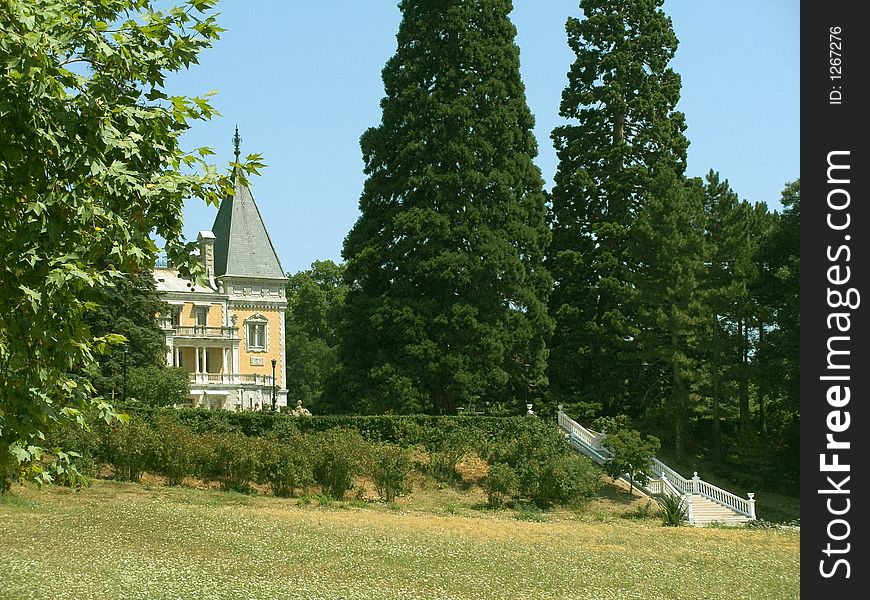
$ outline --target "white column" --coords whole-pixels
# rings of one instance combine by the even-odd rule
[[[222,355],[222,373],[227,374],[228,372],[228,359],[229,349],[224,347]]]
[[[240,349],[238,344],[235,344],[232,351],[231,364],[232,372],[236,374],[241,373],[240,362]]]
[[[279,318],[280,346],[279,361],[280,373],[278,377],[278,387],[281,389],[287,389],[286,372],[286,363],[285,316],[285,312],[283,309],[279,311]]]
[[[197,374],[201,373],[200,354],[200,348],[196,347],[194,348],[195,354],[195,371]]]

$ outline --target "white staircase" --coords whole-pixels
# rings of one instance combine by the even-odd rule
[[[729,523],[744,523],[756,519],[754,493],[748,493],[748,499],[740,497],[699,478],[696,471],[691,479],[685,478],[662,462],[654,458],[650,466],[654,476],[646,485],[640,486],[635,485],[649,495],[676,495],[682,497],[688,509],[688,521],[695,525],[702,525],[714,522]],[[603,444],[606,435],[588,429],[575,422],[562,411],[560,405],[558,413],[558,425],[565,432],[572,447],[589,457],[598,464],[602,464],[610,460],[611,454]]]

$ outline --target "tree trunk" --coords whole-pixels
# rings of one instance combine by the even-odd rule
[[[766,436],[767,431],[766,424],[766,401],[767,387],[763,375],[759,380],[758,398],[759,404],[759,418],[758,429],[762,436]],[[759,317],[758,332],[759,330],[759,340],[758,347],[760,351],[763,348],[764,340],[764,324]]]
[[[673,323],[671,327],[672,361],[672,369],[673,377],[671,403],[674,414],[675,437],[674,444],[675,453],[677,460],[681,460],[684,448],[683,413],[683,385],[680,370],[678,356],[678,339],[676,327]]]
[[[746,434],[750,432],[749,393],[748,350],[748,327],[742,317],[738,323],[741,342],[741,362],[739,372],[739,424],[741,433]]]
[[[721,449],[721,380],[720,367],[722,363],[720,350],[722,346],[721,333],[718,323],[718,316],[714,315],[713,361],[711,366],[712,402],[712,416],[713,420],[712,435],[712,446],[714,463],[718,463]]]
[[[711,446],[712,445],[714,463],[718,463],[721,449],[721,413],[720,396],[721,392],[720,387],[720,378],[718,370],[718,365],[715,365],[712,371],[713,383],[712,406],[712,415],[713,421]]]

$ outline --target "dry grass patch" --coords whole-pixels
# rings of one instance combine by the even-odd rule
[[[401,513],[374,502],[361,509],[341,510],[297,506],[293,500],[184,488],[150,488],[143,485],[98,481],[78,494],[62,489],[17,489],[14,496],[0,498],[0,531],[4,532],[0,556],[0,587],[13,598],[207,598],[391,599],[644,599],[717,598],[727,589],[729,598],[798,598],[799,534],[789,531],[663,528],[650,521],[617,520],[603,523],[573,520],[568,513],[542,524],[514,520],[512,511],[472,511],[458,516],[407,508],[434,500],[436,490],[414,491]]]

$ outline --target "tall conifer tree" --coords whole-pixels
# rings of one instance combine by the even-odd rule
[[[399,4],[403,16],[398,35],[398,49],[383,70],[386,97],[382,100],[382,123],[364,133],[361,142],[367,178],[360,202],[361,216],[345,240],[347,294],[340,354],[345,369],[342,381],[347,410],[451,413],[459,406],[478,401],[522,401],[545,383],[546,339],[553,327],[547,313],[547,295],[552,282],[542,263],[549,239],[541,174],[532,160],[537,150],[519,71],[519,51],[514,41],[516,31],[509,19],[511,0],[404,0]]]
[[[754,268],[756,240],[752,236],[751,221],[754,209],[746,202],[741,202],[726,180],[721,180],[718,173],[711,170],[706,176],[704,184],[706,224],[705,238],[708,256],[703,283],[707,322],[702,352],[706,368],[712,423],[711,447],[715,461],[721,456],[721,423],[729,408],[736,405],[735,385],[740,378],[745,344],[740,325],[742,308],[746,305]]]
[[[704,237],[704,190],[700,179],[688,181],[665,171],[651,185],[647,200],[639,211],[628,241],[629,250],[639,266],[631,275],[630,291],[625,301],[635,317],[631,333],[633,357],[643,361],[651,372],[660,374],[659,380],[663,382],[661,399],[674,425],[674,448],[678,458],[684,450],[692,384],[698,380],[697,343],[705,313],[701,282],[707,253]]]
[[[625,302],[634,265],[627,246],[633,222],[657,174],[665,170],[679,177],[684,172],[687,144],[683,114],[675,111],[681,88],[679,75],[668,67],[678,43],[670,20],[660,8],[664,0],[581,0],[584,19],[569,18],[566,26],[569,45],[576,55],[562,98],[560,114],[572,122],[552,132],[559,159],[553,194],[553,241],[549,255],[549,267],[556,282],[550,305],[557,324],[551,347],[549,379],[556,398],[565,401],[599,399],[610,413],[623,407],[636,378],[637,366],[625,358],[632,321]]]

